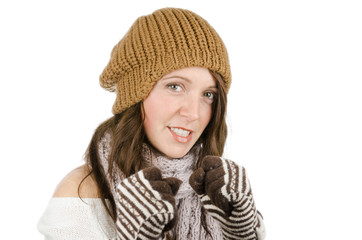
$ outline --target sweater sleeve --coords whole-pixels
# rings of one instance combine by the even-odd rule
[[[116,239],[116,230],[112,219],[108,214],[103,205],[101,199],[93,198],[87,198],[83,199],[66,197],[67,198],[51,198],[47,207],[40,219],[37,226],[39,231],[45,238],[45,240],[83,240]]]

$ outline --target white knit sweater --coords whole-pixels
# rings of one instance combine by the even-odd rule
[[[81,240],[109,239],[113,240],[117,239],[117,231],[114,223],[99,198],[89,198],[81,199],[76,197],[74,198],[52,198],[49,202],[48,206],[38,223],[38,230],[44,235],[46,240]],[[188,180],[194,169],[194,156],[192,152],[181,159],[170,160],[160,156],[153,156],[152,152],[145,151],[145,160],[152,165],[159,167],[162,171],[163,177],[176,177],[183,181],[176,197],[179,219],[178,223],[170,235],[175,235],[182,240],[195,239],[210,239],[201,226],[201,204],[199,199],[189,185]],[[223,238],[222,232],[218,223],[208,214],[206,214],[206,221],[211,234],[215,240],[219,240]],[[109,151],[109,137],[104,137],[100,145],[100,154],[102,165],[105,169],[108,173],[108,166],[107,162]],[[114,174],[117,177],[115,182],[110,182],[112,192],[116,190],[113,187],[118,185],[121,180],[120,174]],[[257,232],[259,239],[264,239],[264,225]]]
[[[101,199],[97,198],[85,198],[81,200],[80,198],[65,197],[63,198],[51,198],[47,207],[40,219],[37,226],[40,233],[44,235],[46,240],[99,240],[104,239],[113,240],[117,237],[115,226],[111,218],[108,214],[103,205]]]

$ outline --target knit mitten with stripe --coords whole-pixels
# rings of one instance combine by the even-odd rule
[[[214,156],[206,156],[203,160],[201,167],[196,170],[190,177],[189,182],[192,187],[199,196],[204,207],[209,214],[219,221],[223,232],[224,239],[264,239],[265,233],[263,222],[260,213],[256,210],[250,185],[244,167],[240,167],[233,161]]]
[[[117,220],[116,222],[118,235],[118,239],[122,240],[147,239],[161,239],[164,232],[168,231],[175,225],[177,217],[177,212],[174,198],[182,182],[176,178],[162,178],[161,170],[155,167],[150,167],[140,171],[133,175],[123,180],[117,187],[117,191],[118,199],[116,199],[117,213]]]

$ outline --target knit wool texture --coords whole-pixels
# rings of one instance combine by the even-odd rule
[[[201,240],[212,240],[223,239],[223,234],[220,224],[212,216],[207,213],[205,217],[208,229],[210,232],[211,236],[207,234],[201,223],[201,211],[202,205],[200,199],[189,184],[189,178],[196,168],[196,161],[198,153],[198,148],[196,147],[191,150],[187,155],[179,159],[167,159],[167,158],[153,153],[145,143],[143,149],[143,155],[148,166],[155,166],[162,170],[162,177],[175,177],[181,180],[182,183],[175,197],[178,216],[178,220],[175,227],[170,231],[168,233],[172,238],[182,240],[198,239]],[[116,196],[117,187],[126,176],[115,167],[113,169],[113,178],[111,178],[108,172],[109,165],[108,161],[110,150],[111,134],[106,134],[99,144],[99,148],[100,162],[107,177],[108,183],[111,188],[112,195]]]
[[[112,109],[113,114],[121,113],[122,111],[146,98],[153,87],[158,80],[171,71],[188,67],[204,67],[221,74],[224,80],[227,92],[231,83],[231,75],[227,51],[223,42],[220,37],[214,29],[207,21],[196,14],[188,10],[175,8],[164,8],[154,12],[149,15],[139,17],[118,44],[114,46],[109,62],[100,76],[100,85],[107,90],[117,93],[116,99]]]

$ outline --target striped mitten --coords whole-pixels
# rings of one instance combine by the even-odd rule
[[[177,212],[174,198],[182,182],[176,178],[162,178],[161,170],[155,167],[150,167],[140,171],[133,175],[123,180],[117,187],[117,191],[118,199],[116,199],[117,213],[117,224],[118,239],[122,240],[147,239],[158,239],[162,238],[163,233],[169,230],[175,225],[177,217]]]
[[[233,161],[214,156],[207,156],[203,159],[202,166],[195,171],[190,177],[189,182],[192,187],[199,196],[204,207],[210,215],[220,222],[223,233],[224,239],[264,239],[265,233],[262,217],[258,211],[256,210],[249,181],[248,181],[244,167],[240,167]]]

